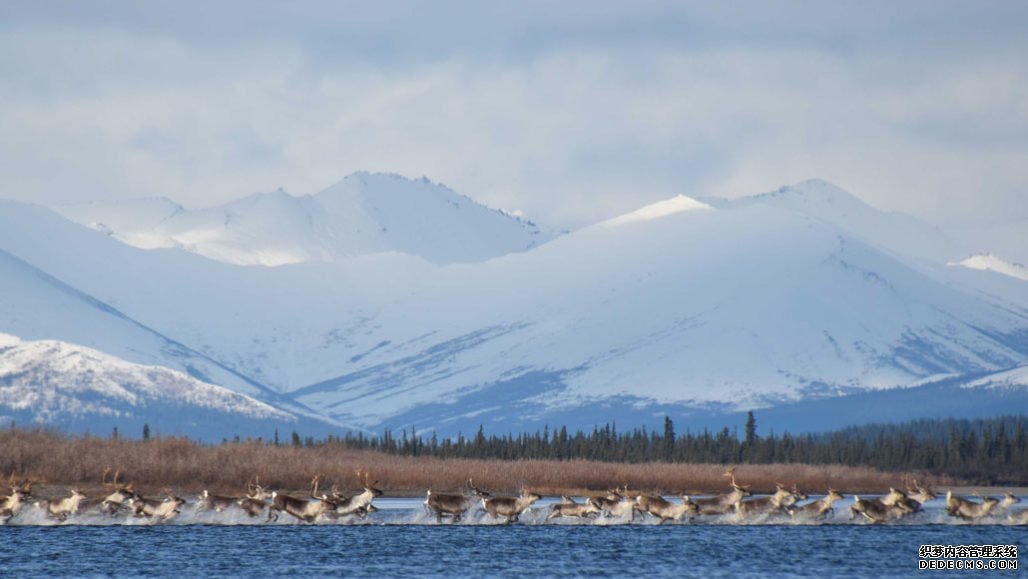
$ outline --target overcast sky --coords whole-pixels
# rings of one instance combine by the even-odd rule
[[[207,2],[0,2],[0,197],[47,203],[163,195],[195,208],[281,187],[295,194],[313,193],[360,169],[432,178],[491,206],[520,211],[552,226],[577,227],[675,194],[732,196],[761,192],[810,177],[826,178],[880,208],[904,211],[935,221],[980,223],[1028,217],[1028,2],[603,2],[259,2],[254,0]]]

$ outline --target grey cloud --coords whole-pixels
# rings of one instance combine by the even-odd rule
[[[676,193],[735,195],[765,190],[813,176],[828,178],[879,206],[944,220],[1028,217],[1028,171],[1022,162],[1028,152],[1028,20],[1024,3],[917,2],[913,3],[707,3],[681,8],[678,3],[547,3],[423,2],[373,3],[228,1],[210,3],[36,2],[7,7],[0,31],[0,167],[6,178],[0,196],[42,201],[164,195],[195,207],[282,185],[298,194],[315,191],[360,168],[429,176],[491,205],[518,210],[561,227],[581,225]]]

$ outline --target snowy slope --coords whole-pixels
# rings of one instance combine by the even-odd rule
[[[24,341],[10,334],[0,333],[0,416],[26,423],[66,426],[78,424],[104,433],[97,427],[106,422],[124,427],[137,422],[149,424],[161,432],[200,432],[216,430],[225,435],[238,434],[240,428],[272,424],[297,425],[297,417],[244,395],[196,379],[183,373],[162,367],[133,364],[93,349],[55,340]],[[207,425],[196,424],[201,415],[217,422]]]
[[[951,262],[946,265],[959,266],[971,269],[985,271],[993,271],[1023,281],[1028,281],[1028,268],[1020,264],[1008,262],[993,254],[976,254],[958,262]]]
[[[1009,370],[992,374],[980,379],[967,383],[964,388],[972,388],[1006,389],[1013,390],[1028,391],[1028,365]]]
[[[0,250],[0,330],[32,340],[55,339],[86,345],[137,363],[162,366],[187,372],[203,380],[227,386],[238,392],[259,396],[266,394],[266,389],[223,367],[214,361],[146,327],[106,304],[58,280],[5,251]]]
[[[69,221],[43,208],[0,200],[0,249],[126,316],[160,332],[162,336],[230,368],[258,384],[283,391],[303,386],[323,375],[332,375],[325,365],[360,354],[366,346],[353,340],[354,336],[366,336],[374,327],[373,317],[399,295],[414,293],[424,278],[436,269],[422,259],[396,253],[375,254],[333,263],[311,263],[272,268],[239,266],[218,262],[178,249],[149,251],[131,247],[108,236]],[[161,363],[93,344],[106,336],[67,316],[53,316],[58,322],[37,333],[20,333],[26,337],[67,339],[142,363]],[[18,312],[45,311],[46,300],[26,301],[24,307],[10,305],[12,319],[21,319],[31,331],[37,316],[19,316]],[[252,395],[245,385],[229,384],[212,377],[213,382]],[[53,329],[75,333],[73,339],[50,333]],[[23,290],[16,295],[33,296],[33,290]],[[39,325],[51,318],[43,315]]]
[[[176,243],[163,235],[154,233],[166,222],[185,210],[181,205],[160,196],[114,202],[93,202],[71,205],[61,205],[54,207],[58,212],[75,221],[105,234],[113,236],[131,245],[147,249],[174,247]]]
[[[18,335],[27,340],[55,339],[90,347],[127,361],[148,366],[158,366],[183,372],[201,381],[213,383],[264,401],[292,414],[315,420],[319,429],[342,426],[322,418],[311,410],[282,397],[265,386],[205,355],[144,325],[98,299],[59,280],[0,249],[0,331]],[[59,229],[51,229],[50,233],[59,233]],[[97,234],[83,230],[92,236]]]
[[[235,264],[273,266],[314,261],[332,261],[371,253],[400,252],[417,256],[434,263],[475,262],[530,248],[553,237],[529,221],[490,209],[427,179],[411,180],[393,175],[355,173],[316,195],[295,197],[281,191],[257,194],[221,206],[189,211],[162,198],[115,203],[68,205],[54,208],[63,216],[143,249],[179,247],[209,258]]]
[[[474,420],[510,420],[513,403],[529,399],[523,416],[560,414],[564,419],[602,399],[623,399],[627,405],[677,404],[708,409],[759,407],[805,398],[906,385],[936,375],[1000,369],[1023,363],[1028,353],[1028,312],[1015,313],[953,289],[821,221],[773,208],[753,206],[719,211],[642,211],[655,219],[616,219],[566,236],[526,254],[513,255],[478,266],[448,268],[414,302],[399,304],[375,320],[390,331],[374,335],[372,341],[389,337],[392,342],[355,362],[336,378],[297,391],[298,399],[335,417],[369,424],[423,422],[429,405],[437,417],[463,414]]]

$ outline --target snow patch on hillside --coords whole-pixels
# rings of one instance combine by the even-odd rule
[[[1028,388],[1028,366],[1023,366],[1009,370],[992,374],[964,385],[964,388],[988,388],[1021,389]]]
[[[988,253],[976,254],[958,262],[950,262],[946,264],[949,266],[959,266],[982,271],[993,271],[1019,280],[1028,281],[1028,268],[1020,264],[1008,262],[995,255]]]
[[[686,211],[707,210],[713,209],[710,205],[682,195],[649,205],[629,213],[604,221],[602,225],[610,227],[658,219]]]

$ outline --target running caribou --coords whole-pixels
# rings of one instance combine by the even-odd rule
[[[968,520],[977,520],[989,516],[993,510],[1000,502],[1000,500],[992,497],[984,497],[982,503],[978,503],[968,499],[954,495],[950,490],[946,496],[946,507],[949,515]]]
[[[247,496],[241,499],[237,502],[241,509],[251,517],[256,517],[263,513],[264,509],[268,507],[267,500],[272,499],[273,493],[267,491],[260,483],[258,478],[254,481],[247,481]]]
[[[424,504],[426,509],[434,513],[438,522],[442,522],[444,517],[451,517],[454,522],[459,522],[469,508],[473,505],[477,498],[490,497],[490,494],[474,486],[473,479],[469,478],[466,484],[466,491],[460,494],[442,493],[434,493],[429,488]]]
[[[146,517],[156,521],[163,521],[168,520],[180,513],[179,509],[187,502],[183,499],[168,493],[164,499],[147,499],[137,495],[125,501],[133,511],[134,516],[139,517]]]
[[[63,498],[57,498],[40,501],[34,504],[38,508],[45,509],[47,515],[55,518],[60,521],[66,520],[68,516],[78,513],[83,500],[87,498],[86,495],[73,488],[69,497]]]
[[[26,479],[19,483],[15,482],[16,478],[14,473],[12,473],[9,480],[11,491],[10,496],[0,496],[0,523],[6,523],[19,511],[30,496],[33,483],[30,480]]]
[[[698,506],[702,515],[718,515],[727,513],[735,508],[735,504],[742,500],[745,497],[753,495],[747,487],[738,485],[734,475],[734,469],[730,468],[723,475],[730,478],[731,492],[708,498],[692,499]]]
[[[901,491],[891,488],[889,494],[875,499],[862,499],[854,494],[854,502],[850,509],[851,514],[850,519],[860,516],[873,523],[880,523],[898,519],[913,512],[912,508],[906,503],[907,495]]]
[[[699,514],[699,506],[686,495],[681,495],[682,503],[673,503],[660,496],[646,495],[638,495],[635,500],[635,509],[643,515],[649,514],[660,519],[660,524],[669,521],[676,521],[686,517],[693,518]]]
[[[111,471],[111,467],[107,467],[102,474],[101,482],[102,486],[106,487],[111,491],[103,500],[100,507],[102,512],[113,515],[124,506],[127,504],[130,499],[139,498],[135,491],[134,484],[119,485],[118,480],[120,474],[120,470],[115,471],[112,481],[108,482],[107,477]]]
[[[240,499],[233,497],[210,494],[208,490],[204,489],[198,498],[197,507],[197,511],[209,511],[222,512],[230,507],[239,503]]]
[[[740,515],[773,514],[781,513],[801,500],[808,498],[806,494],[801,493],[795,485],[791,491],[786,489],[781,483],[777,483],[775,494],[735,502],[736,513]]]
[[[268,514],[268,521],[277,521],[280,512],[286,512],[300,521],[311,523],[323,515],[330,509],[334,509],[336,504],[325,495],[317,495],[318,487],[324,475],[314,475],[311,481],[310,497],[314,500],[301,499],[287,495],[280,494],[276,491],[271,494],[271,503]]]
[[[831,517],[834,513],[833,503],[843,499],[844,495],[833,489],[829,488],[827,494],[823,497],[801,506],[792,506],[788,508],[789,515],[795,519],[819,520]]]
[[[598,516],[601,511],[593,502],[579,503],[572,498],[567,496],[562,496],[561,502],[552,505],[546,520],[563,517],[580,518],[588,518]]]
[[[607,496],[590,497],[587,501],[599,510],[601,516],[606,517],[623,518],[627,513],[633,521],[636,508],[636,501],[628,495],[627,485],[624,486],[616,489],[609,489]]]
[[[367,470],[357,470],[355,473],[362,486],[362,491],[358,494],[349,496],[339,493],[334,485],[331,489],[331,499],[335,507],[326,513],[331,518],[353,515],[357,515],[362,518],[366,517],[373,507],[372,503],[375,498],[382,495],[383,491],[377,488],[378,481],[370,482],[370,475]]]
[[[503,517],[506,523],[510,523],[517,522],[521,514],[534,503],[542,498],[541,495],[530,492],[523,488],[518,497],[494,497],[487,493],[480,494],[483,510],[495,519]]]

